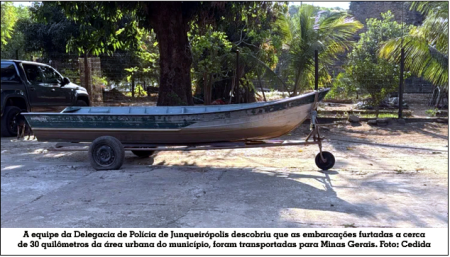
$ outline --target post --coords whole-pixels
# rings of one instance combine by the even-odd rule
[[[319,77],[318,72],[319,69],[318,64],[318,50],[315,50],[315,89],[317,92],[318,88],[318,81]]]
[[[93,94],[91,89],[92,89],[90,85],[90,71],[88,63],[88,55],[87,51],[85,51],[84,58],[84,74],[85,78],[84,79],[85,87],[89,95]]]
[[[235,85],[235,91],[236,89],[235,97],[237,102],[235,103],[239,103],[239,51],[237,48],[236,52],[237,56],[236,57],[236,68]]]
[[[132,88],[131,86],[132,93],[131,91],[132,95],[132,98],[136,97],[135,96],[135,91],[134,93],[135,89],[135,83],[134,74],[132,74]]]
[[[18,54],[19,50],[17,50],[15,51],[16,59],[17,60],[19,60],[19,52]]]
[[[402,48],[401,50],[401,54],[400,73],[400,80],[398,93],[399,103],[398,119],[402,119],[402,115],[403,105],[402,107],[403,101],[403,84],[404,66],[404,48]]]

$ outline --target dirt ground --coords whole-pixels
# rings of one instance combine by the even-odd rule
[[[357,171],[362,170],[373,170],[382,171],[390,169],[404,173],[428,172],[443,171],[447,170],[448,152],[448,124],[425,122],[408,123],[405,125],[401,125],[392,120],[389,125],[383,127],[371,126],[364,122],[356,125],[345,122],[321,128],[321,135],[327,139],[322,150],[332,152],[337,160],[334,168],[338,168]],[[318,151],[318,147],[314,145],[298,146],[255,148],[230,150],[198,151],[184,152],[180,151],[170,152],[157,152],[153,158],[143,159],[135,158],[130,152],[125,163],[143,165],[179,165],[203,167],[211,166],[220,167],[273,167],[288,168],[315,167],[314,158]],[[1,153],[7,155],[14,155],[16,161],[61,162],[87,162],[86,152],[50,152],[46,149],[55,143],[39,142],[33,139],[29,140],[6,138],[2,140]],[[304,124],[289,134],[276,139],[291,140],[302,140],[309,132],[309,124]],[[347,163],[348,159],[358,158],[357,162]]]
[[[448,125],[439,123],[409,123],[402,125],[392,123],[385,127],[371,127],[364,122],[359,126],[344,124],[321,130],[328,140],[322,148],[335,154],[336,164],[331,170],[324,172],[315,167],[314,158],[318,151],[316,145],[230,150],[180,152],[159,152],[153,158],[140,159],[127,152],[125,162],[121,170],[96,172],[89,165],[86,152],[50,152],[46,149],[53,143],[2,138],[1,148],[2,212],[2,227],[161,227],[403,227],[446,227],[448,222]],[[304,138],[309,130],[308,125],[303,125],[281,139],[294,140]],[[142,203],[155,201],[154,197],[160,200],[146,206],[146,214],[142,216]],[[147,221],[148,211],[158,216],[151,221]],[[293,196],[301,202],[290,208]],[[101,211],[102,215],[91,216],[93,210]],[[137,181],[144,183],[142,187],[136,187]],[[140,218],[129,219],[130,214]],[[329,216],[330,211],[338,213]],[[140,199],[145,196],[152,199]],[[260,216],[261,210],[266,215]]]

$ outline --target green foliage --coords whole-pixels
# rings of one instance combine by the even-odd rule
[[[135,86],[134,93],[134,97],[146,97],[148,96],[147,92],[140,83]],[[133,93],[130,91],[123,94],[128,97],[132,97]]]
[[[131,61],[135,66],[125,68],[124,70],[128,72],[127,81],[131,81],[132,76],[140,81],[148,81],[152,83],[158,83],[159,77],[159,53],[157,45],[156,36],[153,31],[146,31],[148,30],[137,28],[138,36],[137,34],[138,42],[138,48],[131,52]]]
[[[448,89],[448,40],[449,36],[448,31],[449,26],[448,9],[448,2],[413,2],[412,7],[427,15],[422,25],[418,27],[411,27],[408,29],[409,33],[402,38],[398,38],[392,39],[385,44],[380,52],[380,56],[393,62],[399,63],[402,46],[405,50],[405,68],[408,69],[417,76],[422,77],[427,80],[438,86]]]
[[[11,39],[11,33],[18,18],[17,15],[16,8],[14,7],[12,2],[1,2],[1,36],[2,46],[6,45],[8,44],[8,40]]]
[[[79,69],[63,69],[58,71],[62,74],[60,75],[62,75],[69,78],[72,82],[76,84],[80,84],[80,78]],[[93,76],[93,79],[97,78],[95,77],[97,76]]]
[[[26,49],[27,44],[24,37],[23,30],[24,26],[30,19],[30,13],[28,7],[20,6],[17,7],[11,4],[11,2],[2,2],[2,33],[2,44],[1,53],[2,59],[17,59],[16,52],[18,55],[19,59],[31,59],[31,53],[27,52]],[[10,23],[15,20],[14,24]]]
[[[321,19],[315,16],[317,9],[310,5],[303,4],[299,9],[298,13],[291,19],[291,29],[292,39],[289,43],[289,51],[290,63],[289,76],[293,85],[292,91],[294,95],[299,91],[307,89],[313,88],[315,68],[314,61],[314,51],[318,50],[320,62],[319,71],[319,85],[325,85],[331,82],[331,77],[328,72],[328,67],[332,65],[338,54],[347,50],[353,44],[351,40],[354,33],[362,27],[362,24],[357,21],[353,20],[344,12],[330,12]]]
[[[348,77],[347,73],[339,73],[337,77],[333,79],[331,90],[326,96],[327,99],[349,99],[354,97],[358,93],[359,89],[356,83],[354,83],[352,79]],[[349,69],[351,69],[350,66]]]
[[[400,72],[399,65],[378,57],[378,53],[379,49],[386,40],[401,36],[402,32],[402,25],[392,20],[394,17],[390,11],[382,14],[382,20],[372,19],[367,19],[367,32],[361,34],[360,39],[351,53],[349,62],[346,68],[347,76],[352,80],[351,87],[355,85],[363,91],[371,96],[371,103],[377,108],[383,99],[390,93],[396,90],[399,84],[399,77]],[[409,74],[405,73],[405,79]]]
[[[203,34],[200,34],[198,27],[194,27],[192,35],[190,38],[193,63],[194,80],[197,84],[197,88],[203,88],[205,92],[203,93],[205,98],[204,100],[208,105],[211,101],[212,85],[217,81],[226,77],[226,74],[222,68],[225,62],[229,61],[231,57],[230,51],[232,47],[231,43],[224,32],[214,31],[212,26],[208,26]],[[197,89],[197,93],[202,90]]]
[[[97,2],[49,2],[49,4],[61,6],[65,12],[69,20],[74,22],[79,28],[78,34],[69,39],[66,46],[67,52],[75,52],[80,55],[91,55],[98,56],[101,54],[110,54],[119,49],[130,49],[137,48],[138,30],[136,20],[132,18],[131,14],[125,14],[120,10],[116,8],[115,3],[110,3],[100,4]]]
[[[253,80],[257,78],[257,74],[267,77],[275,76],[272,70],[276,67],[281,49],[286,40],[290,35],[289,27],[282,13],[286,11],[286,4],[282,3],[258,2],[247,2],[243,3],[227,2],[223,8],[228,11],[220,13],[219,19],[209,25],[205,25],[203,20],[193,20],[188,34],[193,58],[192,63],[193,82],[196,86],[196,94],[202,94],[207,98],[210,92],[214,98],[228,99],[235,79],[236,65],[236,54],[235,50],[239,50],[239,75],[240,81],[239,85],[243,91],[248,92],[254,91]],[[208,19],[208,15],[201,14],[198,18]],[[207,91],[212,90],[204,94],[205,85]]]
[[[147,92],[146,91],[141,84],[137,84],[139,85],[136,85],[135,90],[135,96],[138,97],[145,97],[147,96]]]
[[[101,77],[94,75],[92,75],[92,84],[97,87],[107,88],[105,87],[108,85],[108,81],[107,81],[106,77]]]
[[[224,58],[230,51],[232,46],[225,33],[224,32],[214,31],[211,26],[208,26],[207,31],[203,34],[196,33],[191,36],[190,40],[192,47],[191,49],[193,58],[193,66],[196,72],[201,73],[206,72],[213,73],[217,73],[221,72],[220,66],[221,62],[217,62],[215,58]]]
[[[430,110],[426,110],[426,113],[427,115],[432,117],[436,117],[436,115],[438,111],[438,109],[428,109]]]
[[[31,19],[27,22],[23,24],[23,31],[26,43],[26,52],[41,52],[43,57],[47,59],[57,59],[61,58],[61,55],[66,53],[66,44],[70,38],[77,35],[80,29],[72,22],[67,19],[63,11],[59,6],[45,2],[40,3],[36,2],[30,7]]]

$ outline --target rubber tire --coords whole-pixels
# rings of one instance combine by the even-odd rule
[[[315,162],[317,166],[318,167],[323,170],[328,170],[332,168],[334,166],[335,162],[335,158],[332,153],[325,151],[322,152],[324,159],[325,157],[326,161],[325,164],[320,157],[320,153],[317,154],[315,158]]]
[[[89,148],[88,154],[89,156],[89,160],[93,168],[97,170],[115,170],[120,169],[124,161],[125,153],[124,148],[122,144],[117,138],[110,136],[103,136],[94,140],[91,144]],[[104,147],[109,148],[111,154],[115,156],[111,163],[103,164],[98,162],[98,157],[97,155],[97,159],[95,155],[96,153],[98,155],[100,147]]]
[[[1,121],[1,135],[6,137],[11,136],[17,136],[17,127],[15,126],[11,129],[10,123],[13,118],[18,114],[22,112],[21,109],[15,106],[6,106],[5,111]]]
[[[156,152],[152,150],[132,150],[131,152],[135,155],[139,157],[140,158],[147,158],[151,156]]]
[[[74,105],[77,106],[88,106],[87,102],[83,100],[77,100],[76,104]]]

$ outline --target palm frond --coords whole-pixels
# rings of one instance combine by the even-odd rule
[[[277,17],[277,19],[274,25],[277,32],[287,41],[293,40],[292,39],[292,34],[290,28],[289,20],[285,15],[281,15]]]
[[[448,88],[448,56],[427,43],[429,42],[424,38],[414,34],[403,37],[403,47],[405,50],[405,68],[409,70],[419,77],[422,77],[436,85]],[[380,50],[380,56],[386,59],[394,61],[398,63],[400,62],[400,58],[402,45],[402,39],[394,39],[387,42]]]
[[[352,39],[355,32],[363,27],[361,23],[353,19],[344,12],[335,12],[327,13],[327,16],[319,21],[318,17],[315,17],[315,10],[313,6],[307,5],[302,5],[297,14],[292,20],[291,27],[293,37],[289,44],[290,47],[289,52],[290,54],[291,68],[294,73],[294,90],[299,89],[305,89],[311,87],[314,83],[314,52],[319,50],[320,65],[319,70],[322,79],[320,83],[324,84],[330,82],[330,76],[327,71],[326,67],[332,64],[339,54],[348,50],[353,43]]]
[[[263,74],[269,78],[274,84],[280,83],[285,90],[288,90],[287,86],[283,80],[268,66],[262,61],[251,53],[242,53],[241,56],[245,58],[246,57],[247,64],[251,64],[248,66],[254,67],[254,69],[258,69],[263,70]]]
[[[412,2],[410,9],[412,10],[416,10],[427,16],[434,15],[438,16],[436,17],[447,18],[448,20],[448,12],[449,8],[448,1],[424,1],[420,2]]]

